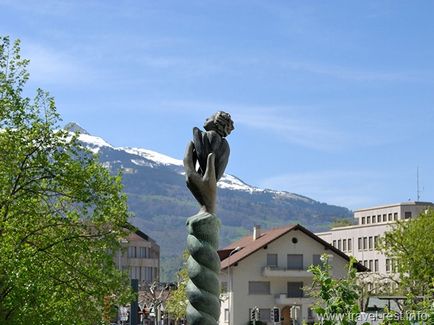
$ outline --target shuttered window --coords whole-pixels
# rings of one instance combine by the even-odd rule
[[[313,265],[318,266],[316,265],[321,265],[321,255],[313,255]]]
[[[267,266],[276,267],[277,267],[278,263],[278,255],[276,254],[267,254]]]
[[[287,269],[294,270],[303,270],[303,255],[301,254],[288,254],[287,257]]]
[[[249,288],[248,286],[249,295],[270,295],[270,282],[268,281],[249,281]]]
[[[287,285],[287,296],[288,298],[303,297],[303,289],[302,291],[303,286],[303,282],[288,282]]]

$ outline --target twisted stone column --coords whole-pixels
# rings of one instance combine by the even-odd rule
[[[217,182],[223,174],[228,162],[230,149],[225,137],[234,129],[230,114],[223,112],[218,112],[206,120],[204,126],[206,133],[197,128],[193,128],[193,141],[188,144],[184,159],[186,182],[188,188],[201,206],[200,211],[187,220],[187,246],[190,256],[187,262],[189,281],[186,288],[188,300],[187,315],[188,325],[217,325],[220,314],[220,285],[219,281],[220,265],[220,260],[217,253],[219,238],[220,222],[215,214],[216,208]]]
[[[189,302],[187,309],[187,318],[188,324],[195,325],[216,325],[218,321],[220,313],[220,303],[219,299],[220,291],[219,275],[220,269],[220,260],[217,253],[220,224],[219,219],[213,214],[205,212],[200,212],[187,220],[188,237],[187,238],[187,246],[190,256],[187,262],[189,277],[190,279],[187,285],[186,289]]]

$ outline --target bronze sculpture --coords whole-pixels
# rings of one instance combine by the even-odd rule
[[[219,299],[220,289],[219,277],[220,267],[220,260],[217,253],[219,237],[220,221],[215,214],[216,210],[217,181],[222,177],[228,162],[230,150],[225,138],[234,128],[230,114],[219,111],[206,120],[204,127],[206,131],[202,131],[197,128],[193,128],[193,141],[189,143],[184,159],[184,164],[187,186],[201,206],[200,212],[187,219],[188,236],[187,241],[187,246],[190,256],[187,262],[190,281],[187,285],[187,294],[189,301],[187,309],[187,320],[190,325],[216,325],[218,321],[220,312],[220,303]]]

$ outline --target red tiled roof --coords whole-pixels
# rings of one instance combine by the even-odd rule
[[[254,240],[252,235],[246,236],[222,249],[218,251],[221,261],[221,270],[225,269],[229,266],[231,266],[257,251],[282,236],[293,230],[299,230],[301,231],[324,246],[325,248],[330,250],[348,261],[349,261],[349,257],[341,251],[331,245],[310,231],[298,224],[294,225],[291,224],[283,227],[275,228],[262,232],[258,239]],[[358,262],[354,265],[359,272],[367,271],[368,269]],[[237,247],[241,248],[239,251],[234,253],[228,258],[230,253]]]

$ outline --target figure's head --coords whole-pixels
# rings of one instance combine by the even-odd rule
[[[219,111],[214,114],[205,120],[204,126],[205,130],[210,131],[216,131],[220,136],[225,137],[229,135],[234,129],[234,124],[231,118],[230,114],[222,111]]]

